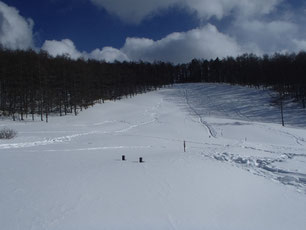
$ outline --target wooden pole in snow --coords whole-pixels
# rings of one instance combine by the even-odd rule
[[[184,141],[184,152],[186,152],[186,141]]]

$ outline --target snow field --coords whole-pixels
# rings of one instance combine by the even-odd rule
[[[187,84],[152,92],[129,99],[97,105],[81,113],[77,116],[51,117],[49,123],[37,122],[13,122],[5,120],[1,121],[1,125],[18,130],[18,136],[12,140],[0,141],[0,222],[3,229],[61,229],[65,230],[92,229],[261,229],[303,229],[306,225],[306,215],[305,150],[306,130],[298,127],[301,122],[297,119],[291,118],[292,126],[283,128],[274,120],[267,119],[267,124],[261,114],[251,117],[252,104],[256,103],[256,92],[261,95],[260,100],[267,102],[256,110],[267,108],[273,112],[275,108],[270,106],[264,94],[255,90],[234,86],[211,84]],[[247,102],[247,92],[253,96],[247,105],[239,105]],[[183,140],[187,142],[187,152],[183,151]],[[145,164],[138,163],[138,157],[144,157]],[[121,155],[126,155],[127,161],[121,161]],[[228,103],[238,105],[231,108]],[[207,93],[213,98],[207,100]],[[242,106],[247,109],[237,111]],[[303,111],[297,111],[299,117]],[[271,114],[270,119],[277,117]]]

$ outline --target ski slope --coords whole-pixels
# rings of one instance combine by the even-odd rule
[[[8,127],[18,131],[18,136],[11,140],[0,140],[0,229],[19,230],[49,230],[154,229],[178,230],[193,229],[231,229],[236,230],[281,229],[304,230],[306,225],[306,124],[305,120],[306,112],[293,102],[288,102],[285,108],[285,122],[289,125],[285,127],[280,126],[279,109],[270,103],[271,91],[261,90],[223,84],[183,84],[114,102],[99,104],[82,112],[78,116],[50,117],[49,123],[26,121],[14,122],[7,120],[0,120],[0,128]],[[138,163],[139,157],[143,157],[145,163]],[[121,161],[123,153],[128,160]],[[187,148],[185,153],[183,146],[185,140]]]

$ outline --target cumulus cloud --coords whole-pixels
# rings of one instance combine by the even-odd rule
[[[175,63],[185,63],[190,61],[195,58],[200,59],[213,59],[219,57],[236,56],[245,53],[254,53],[258,55],[267,54],[272,54],[276,52],[298,52],[306,49],[306,40],[298,38],[299,31],[300,27],[295,23],[284,21],[263,21],[256,19],[250,20],[238,20],[231,25],[227,33],[220,32],[214,25],[210,24],[185,32],[178,32],[172,33],[157,41],[147,38],[130,37],[126,39],[125,43],[121,49],[117,49],[112,47],[105,47],[101,49],[96,49],[89,53],[78,51],[72,41],[68,39],[60,41],[46,41],[41,49],[46,51],[53,56],[66,54],[73,59],[81,58],[88,59],[92,59],[109,62],[118,61],[146,61],[150,62],[157,61],[163,61]]]
[[[48,52],[50,55],[55,57],[57,56],[64,55],[68,55],[70,58],[75,59],[82,57],[82,53],[79,52],[76,48],[74,44],[71,40],[67,39],[64,39],[60,41],[53,40],[51,41],[49,40],[45,41],[41,49]]]
[[[119,61],[139,61],[139,60],[152,62],[155,61],[169,61],[175,63],[189,62],[194,58],[204,58],[208,59],[218,57],[235,56],[242,53],[242,51],[234,39],[226,35],[219,32],[215,26],[209,24],[205,26],[185,32],[176,33],[172,33],[160,40],[156,41],[146,38],[127,38],[125,44],[120,50],[110,47],[105,47],[102,49],[96,49],[89,53],[85,52],[81,52],[77,50],[74,44],[71,40],[67,39],[60,41],[46,41],[41,49],[46,51],[53,56],[63,55],[65,54],[74,59],[82,58],[87,59],[103,60],[108,62]]]
[[[115,60],[120,61],[128,61],[129,59],[124,53],[117,49],[110,47],[105,47],[102,49],[96,49],[94,50],[90,53],[84,52],[86,51],[81,52],[76,48],[74,42],[69,39],[64,39],[60,41],[53,40],[51,41],[46,40],[41,49],[47,52],[52,56],[54,57],[64,55],[66,55],[72,59],[76,60],[77,59],[82,58],[86,60],[89,59],[100,60],[98,61],[114,62]]]
[[[154,0],[150,1],[136,0],[90,0],[95,4],[105,9],[125,22],[137,24],[147,18],[158,14],[171,7],[178,7],[197,14],[202,23],[213,17],[218,19],[226,25],[220,32],[213,26],[197,29],[183,33],[173,33],[164,38],[159,41],[155,41],[145,38],[128,38],[122,50],[133,60],[138,59],[150,60],[154,59],[176,61],[174,62],[190,59],[190,57],[200,57],[209,58],[217,55],[222,56],[242,52],[252,52],[260,55],[266,53],[271,54],[277,52],[298,52],[302,49],[305,49],[306,33],[303,28],[306,21],[305,13],[306,5],[301,4],[298,10],[296,4],[292,4],[287,0],[180,0]],[[208,40],[211,44],[219,44],[212,48],[206,45]],[[198,34],[198,39],[196,39],[195,33]],[[204,31],[207,35],[203,35]]]
[[[34,48],[33,39],[33,26],[34,24],[32,19],[26,19],[20,15],[18,10],[16,8],[8,6],[8,5],[0,1],[0,43],[3,47],[11,49],[23,49]]]
[[[293,43],[295,47],[294,46],[294,51],[298,52],[302,50],[305,51],[306,51],[306,40],[293,39]]]
[[[96,49],[94,50],[90,53],[89,54],[85,54],[85,58],[88,59],[92,59],[96,60],[109,62],[120,61],[120,62],[125,61],[129,61],[129,59],[126,54],[125,54],[121,51],[112,47],[105,47],[102,49]]]
[[[153,0],[151,1],[137,0],[89,0],[96,5],[102,7],[112,14],[116,15],[124,21],[130,23],[138,23],[147,17],[149,17],[157,13],[161,10],[171,7],[181,7],[197,13],[200,18],[208,19],[214,16],[220,19],[232,13],[248,16],[264,14],[270,13],[282,0],[238,0]]]
[[[237,39],[239,43],[243,48],[246,52],[252,52],[258,54],[265,54],[263,53],[271,54],[277,52],[297,52],[301,50],[304,46],[303,40],[296,39],[300,36],[300,26],[297,24],[292,22],[279,20],[266,21],[262,20],[255,19],[251,20],[239,20],[235,22],[230,26],[228,30],[231,35]]]
[[[281,0],[255,0],[257,1],[251,0],[177,0],[181,5],[186,6],[197,13],[200,18],[204,18],[208,19],[214,16],[221,20],[224,17],[232,14],[237,15],[242,15],[246,17],[251,17],[255,15],[260,15],[267,14],[274,10],[275,8]]]
[[[108,11],[108,12],[117,16],[124,21],[130,23],[138,23],[146,17],[151,15],[161,9],[167,8],[178,0],[152,0],[154,1],[135,0],[90,0],[96,5],[102,7]]]
[[[144,38],[127,38],[125,45],[121,50],[132,60],[156,61],[154,60],[168,61],[176,63],[181,63],[190,61],[194,58],[204,58],[209,59],[218,57],[235,56],[243,52],[242,51],[234,39],[226,35],[219,32],[215,26],[208,24],[207,26],[180,33],[173,33],[160,40],[156,41]]]

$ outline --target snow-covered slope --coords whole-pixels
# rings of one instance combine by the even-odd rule
[[[18,135],[14,140],[0,140],[0,228],[14,230],[21,229],[75,230],[128,229],[270,229],[304,229],[306,225],[306,138],[305,121],[306,114],[303,110],[295,109],[285,110],[286,118],[291,127],[280,127],[279,122],[279,110],[269,104],[270,91],[262,91],[235,86],[211,84],[187,84],[173,87],[115,102],[107,102],[84,111],[76,117],[51,117],[49,123],[37,122],[14,122],[1,120],[0,127],[9,127],[18,131]],[[185,153],[182,145],[185,139],[187,148]],[[139,157],[143,157],[145,163],[138,163]],[[126,155],[127,161],[121,161],[122,154]]]

